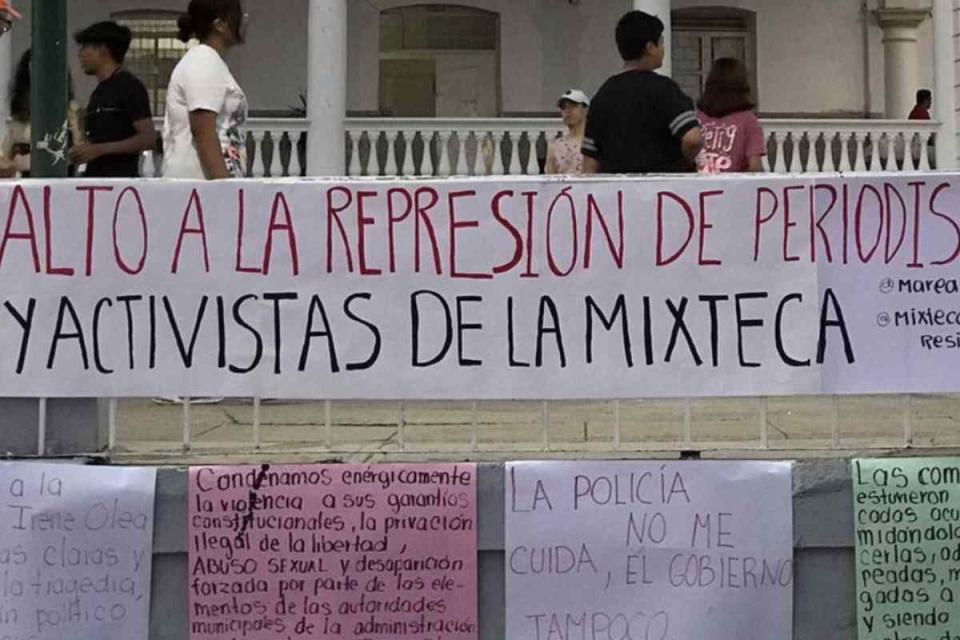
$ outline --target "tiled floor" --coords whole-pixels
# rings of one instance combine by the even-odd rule
[[[909,441],[914,448],[960,448],[960,395],[924,396],[814,397],[600,402],[343,402],[308,402],[263,404],[260,409],[259,448],[255,445],[254,410],[251,401],[226,401],[220,404],[190,406],[190,452],[184,452],[181,406],[159,406],[148,400],[121,400],[117,416],[117,457],[137,460],[162,459],[184,460],[209,457],[314,459],[325,456],[354,460],[374,460],[462,456],[477,459],[529,456],[678,454],[689,451],[710,455],[733,455],[744,452],[788,456],[815,453],[903,448]]]

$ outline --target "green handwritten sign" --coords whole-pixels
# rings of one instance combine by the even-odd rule
[[[960,640],[960,458],[913,458],[909,459],[874,459],[854,460],[852,464],[855,529],[859,639],[867,640]]]

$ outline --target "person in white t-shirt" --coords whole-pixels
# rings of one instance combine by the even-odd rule
[[[185,43],[195,39],[200,42],[188,51],[174,69],[168,86],[163,134],[164,156],[162,174],[165,178],[208,180],[244,177],[246,168],[245,135],[243,128],[247,118],[247,103],[245,95],[222,57],[230,48],[244,43],[247,19],[241,0],[191,0],[187,12],[178,19],[179,39]],[[218,403],[224,399],[217,397],[190,398],[190,403],[203,404]],[[164,403],[182,403],[184,399],[177,397],[163,397],[153,401]]]
[[[241,178],[246,172],[245,133],[243,128],[247,118],[247,102],[245,94],[231,73],[223,57],[230,48],[244,43],[247,18],[240,0],[191,0],[186,14],[178,20],[179,39],[186,42],[195,38],[200,42],[188,51],[173,70],[167,92],[163,140],[164,145],[163,176],[167,178],[208,179]]]

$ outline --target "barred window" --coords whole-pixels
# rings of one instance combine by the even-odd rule
[[[189,48],[186,44],[177,39],[177,20],[180,12],[152,11],[138,11],[119,12],[112,15],[115,21],[130,28],[133,33],[133,40],[124,65],[129,71],[139,77],[146,87],[151,100],[151,106],[155,116],[161,117],[165,114],[166,92],[173,69]]]

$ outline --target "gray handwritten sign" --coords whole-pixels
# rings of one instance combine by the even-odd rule
[[[148,637],[155,481],[156,469],[0,462],[0,638],[15,640],[144,640]]]
[[[506,534],[507,640],[551,640],[558,638],[645,640],[738,640],[761,637],[771,640],[790,640],[792,633],[793,568],[792,493],[790,463],[718,462],[675,463],[631,462],[525,462],[508,464],[506,483]]]

